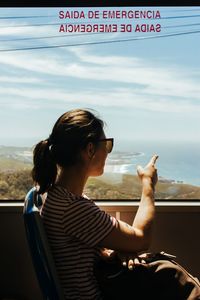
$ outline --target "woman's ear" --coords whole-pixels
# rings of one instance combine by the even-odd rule
[[[88,157],[91,159],[94,155],[95,153],[95,147],[93,143],[89,142],[87,145],[86,149]]]
[[[95,153],[95,147],[93,143],[89,142],[84,149],[81,150],[81,156],[84,161],[90,161],[94,155]]]

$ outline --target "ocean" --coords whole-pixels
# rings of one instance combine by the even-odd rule
[[[170,142],[134,142],[125,142],[121,145],[116,145],[115,150],[108,156],[105,167],[105,173],[112,174],[110,173],[125,174],[130,174],[135,175],[137,166],[140,165],[144,167],[149,161],[153,154],[158,154],[159,157],[156,163],[157,170],[159,178],[168,180],[172,182],[186,183],[197,186],[200,186],[200,142]]]
[[[156,164],[159,178],[182,183],[186,183],[197,186],[200,186],[200,142],[182,142],[172,141],[168,142],[154,141],[128,141],[116,140],[114,146],[113,152],[107,156],[105,168],[105,175],[109,175],[110,179],[112,177],[116,180],[120,180],[123,174],[131,174],[135,176],[137,165],[145,166],[153,155],[158,153],[159,157]],[[8,146],[13,146],[18,147],[17,149],[11,148],[11,151],[15,151],[15,158],[27,161],[32,162],[31,150],[31,146],[35,145],[37,139],[34,140],[16,139],[16,143],[12,141],[5,143]],[[26,151],[20,151],[21,146],[30,147],[30,153]],[[1,155],[3,155],[3,149],[1,149]]]

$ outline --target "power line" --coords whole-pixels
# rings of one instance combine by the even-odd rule
[[[49,23],[31,24],[16,25],[4,26],[6,25],[0,26],[0,28],[13,28],[28,27],[47,26],[62,25],[63,23],[58,22],[60,23],[55,22],[57,23]],[[154,21],[156,20],[173,19],[190,18],[200,17],[200,15],[186,15],[184,16],[178,16],[162,17],[158,19],[153,19]],[[110,20],[105,19],[102,21],[107,22],[105,21],[109,22],[115,20],[113,19],[108,19]],[[70,22],[70,24],[79,24],[80,22]],[[88,23],[88,22],[89,21],[92,23],[90,19],[87,22],[83,22],[80,23],[83,24]],[[97,22],[96,20],[95,18],[95,22]],[[126,20],[128,19],[123,19]],[[130,20],[129,18],[128,20]]]
[[[8,16],[0,17],[0,19],[22,19],[37,18],[44,18],[55,17],[55,15],[49,15],[51,16],[44,15],[40,15],[42,16]]]
[[[0,19],[15,19],[32,18],[42,18],[57,17],[57,15],[32,15],[28,16],[1,16]],[[167,13],[172,12],[195,12],[200,11],[200,9],[194,8],[196,9],[184,9],[168,10]],[[161,13],[163,12],[159,10]],[[68,10],[70,11],[69,8]],[[100,15],[102,14],[101,12]],[[165,12],[166,14],[166,11]]]
[[[162,17],[159,19],[172,19],[187,18],[200,17],[200,15],[187,15],[183,16],[176,16]]]
[[[193,9],[182,9],[170,10],[166,11],[169,12],[182,12],[189,11],[187,12],[192,11],[200,11],[200,9],[195,8]]]
[[[200,33],[200,30],[196,30],[198,31],[194,31],[182,32],[174,33],[162,35],[158,35],[142,37],[128,38],[127,39],[115,40],[102,41],[90,42],[81,43],[67,44],[60,45],[44,46],[30,47],[24,48],[6,49],[0,49],[0,52],[11,52],[18,51],[37,50],[47,49],[60,48],[66,47],[81,46],[86,45],[105,44],[123,42],[127,42],[137,40],[153,39],[160,38],[175,36],[186,35],[191,34]]]
[[[36,40],[46,39],[59,38],[65,38],[82,36],[82,37],[86,36],[95,35],[103,34],[107,34],[109,33],[99,32],[93,32],[89,33],[81,33],[71,34],[71,33],[67,35],[60,35],[62,34],[49,36],[33,37],[18,38],[12,39],[0,39],[0,42],[14,42],[19,41]],[[169,28],[185,27],[190,26],[196,26],[200,25],[200,23],[193,23],[191,24],[184,24],[178,25],[162,26],[162,29]],[[119,30],[118,33],[120,32]]]
[[[162,26],[162,28],[172,28],[183,27],[192,26],[196,26],[200,25],[200,23],[192,23],[190,24],[184,24],[176,25]]]
[[[38,15],[22,16],[1,16],[0,19],[15,19],[32,18],[42,18],[57,17],[57,15],[53,14],[55,15]],[[195,12],[200,11],[200,9],[195,8],[193,9],[176,9],[168,10],[167,12],[165,11],[158,10],[162,13],[163,12],[167,13],[172,12]],[[70,11],[73,9],[69,8],[67,9]],[[100,15],[102,14],[101,12]],[[76,9],[77,11],[77,8]]]
[[[56,25],[60,25],[63,23],[44,23],[40,24],[30,24],[16,25],[12,25],[4,26],[6,25],[0,26],[0,28],[13,28],[28,27],[35,27],[40,26],[38,27],[43,26],[49,26]]]
[[[63,35],[59,34],[61,35],[46,36],[38,37],[29,37],[13,39],[6,39],[0,40],[0,42],[8,42],[17,41],[34,40],[46,39],[53,38],[62,38],[71,37],[84,36],[93,35],[104,34],[106,33],[96,32],[93,32],[89,33],[82,33]]]

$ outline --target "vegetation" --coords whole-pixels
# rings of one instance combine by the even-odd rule
[[[92,178],[88,181],[85,192],[90,198],[97,199],[128,199],[140,199],[141,195],[141,185],[140,181],[137,176],[129,175],[123,175],[122,178],[121,183],[109,183],[96,178]],[[181,183],[176,183],[158,182],[156,187],[155,198],[158,199],[175,199],[179,200],[188,199],[200,199],[200,187],[190,185]]]
[[[5,172],[1,172],[0,175],[0,199],[3,200],[24,200],[26,194],[29,189],[33,186],[33,182],[31,178],[30,171],[30,169],[25,169],[27,170]]]
[[[84,193],[90,198],[95,199],[108,199],[112,200],[117,199],[121,200],[132,199],[139,199],[141,195],[141,184],[137,176],[127,175],[122,175],[121,182],[117,182],[107,179],[109,178],[90,178],[87,183]],[[0,172],[0,200],[23,200],[27,192],[33,185],[33,183],[30,172],[31,172],[31,167],[16,171],[6,171]],[[158,182],[156,189],[155,197],[158,199],[200,199],[200,187],[185,184]]]
[[[25,147],[14,147],[0,146],[0,200],[23,200],[27,192],[33,185],[31,177],[32,159],[32,149]],[[109,174],[107,173],[100,177],[90,178],[87,183],[84,193],[89,197],[93,199],[108,199],[113,200],[118,199],[120,200],[137,199],[141,198],[141,183],[137,176],[125,174],[124,175],[115,173]],[[158,199],[177,199],[181,200],[186,199],[200,199],[200,187],[173,181],[167,180],[163,178],[158,178],[160,179],[156,187],[155,198]]]

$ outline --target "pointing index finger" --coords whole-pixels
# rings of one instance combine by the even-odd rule
[[[152,155],[154,156],[152,157],[149,164],[153,166],[155,165],[153,164],[155,164],[157,159],[158,159],[159,156],[155,154],[156,155]]]

